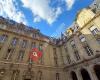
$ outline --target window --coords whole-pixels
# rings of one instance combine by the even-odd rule
[[[19,72],[18,70],[14,70],[12,75],[11,80],[18,80]]]
[[[85,42],[86,40],[83,34],[79,35],[79,37],[80,41],[81,39],[81,42]]]
[[[0,42],[2,42],[2,43],[6,41],[7,39],[7,35],[1,35],[0,38]]]
[[[54,57],[57,57],[56,48],[53,48],[53,51]]]
[[[67,55],[67,59],[69,64],[71,63],[71,60],[69,55]]]
[[[36,38],[37,34],[35,33],[33,33],[33,38]]]
[[[39,50],[43,51],[42,50],[43,44],[39,44]]]
[[[32,44],[32,48],[35,48],[36,46],[36,42],[33,42]]]
[[[23,40],[21,44],[22,49],[23,48],[26,48],[27,44],[27,41],[25,40]]]
[[[0,28],[4,29],[8,26],[2,24],[0,24]]]
[[[97,39],[97,40],[100,45],[100,38]]]
[[[14,49],[8,49],[6,54],[5,59],[7,60],[11,59],[13,52],[14,54]]]
[[[18,57],[18,61],[22,61],[24,56],[25,51],[21,50],[20,49]]]
[[[54,60],[55,65],[58,65],[57,58],[56,48],[53,48]]]
[[[99,30],[96,26],[92,26],[90,29],[91,33],[94,35],[96,35],[99,31]]]
[[[16,45],[18,41],[18,39],[17,38],[13,38],[12,43],[10,43],[14,46],[16,46]]]
[[[88,55],[89,56],[93,55],[93,52],[89,46],[86,46],[85,49]]]
[[[54,62],[56,66],[58,66],[57,57],[54,57]]]
[[[78,51],[74,51],[74,52],[76,59],[77,60],[81,59],[80,58]]]
[[[67,46],[64,46],[65,51],[67,52],[68,51]]]
[[[56,73],[56,80],[60,80],[59,77],[59,73]]]
[[[43,54],[42,56],[39,60],[39,64],[43,64]]]
[[[76,48],[75,43],[72,39],[71,44],[71,46],[74,48]]]

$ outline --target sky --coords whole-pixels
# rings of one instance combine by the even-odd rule
[[[81,9],[86,7],[90,5],[93,1],[94,0],[0,0],[0,16],[2,16],[6,18],[8,18],[15,21],[19,23],[22,23],[26,25],[40,30],[41,32],[42,33],[48,36],[54,37],[58,37],[62,34],[60,33],[64,33],[69,26],[73,23],[75,19],[77,14]]]

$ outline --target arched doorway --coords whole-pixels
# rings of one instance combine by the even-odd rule
[[[88,70],[82,69],[81,72],[83,80],[91,80],[89,73],[86,71]]]
[[[100,65],[95,65],[94,68],[95,72],[97,76],[98,80],[100,80]]]
[[[73,71],[72,70],[71,75],[73,80],[78,80],[75,72]]]

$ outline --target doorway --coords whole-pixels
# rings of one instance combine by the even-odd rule
[[[71,73],[72,77],[73,80],[78,80],[75,72],[72,71]]]
[[[89,73],[86,71],[88,70],[82,69],[81,72],[83,79],[84,80],[91,80]]]

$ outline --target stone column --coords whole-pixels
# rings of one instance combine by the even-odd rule
[[[79,70],[77,70],[76,73],[78,80],[83,80],[81,73],[81,71]]]

